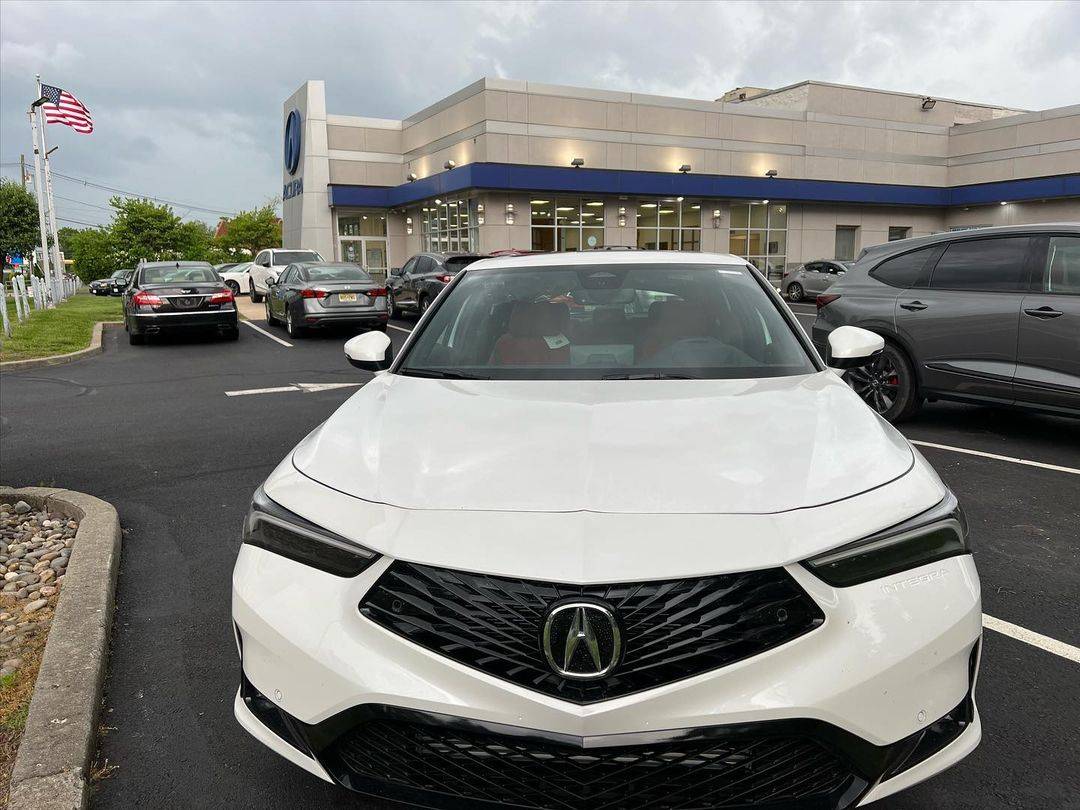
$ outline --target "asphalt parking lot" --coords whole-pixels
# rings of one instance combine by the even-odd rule
[[[4,374],[0,394],[0,479],[16,485],[63,485],[115,503],[125,532],[99,764],[116,767],[95,786],[94,808],[381,806],[325,784],[262,748],[231,717],[239,666],[230,625],[230,575],[250,494],[293,445],[371,377],[346,365],[340,333],[296,340],[254,319],[236,342],[172,341],[131,348],[120,331],[108,332],[104,354],[69,365]],[[984,612],[1009,632],[987,631],[977,696],[984,726],[982,745],[963,763],[927,783],[875,806],[886,808],[1080,807],[1080,663],[1075,658],[1080,638],[1080,422],[1062,418],[937,403],[903,427],[968,509],[983,588]],[[413,321],[394,321],[389,334],[399,347]],[[801,322],[810,325],[813,307],[795,306]],[[1011,626],[1045,636],[1059,645],[1029,637]]]

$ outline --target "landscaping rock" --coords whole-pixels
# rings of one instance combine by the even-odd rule
[[[14,513],[21,515],[29,513],[31,509],[30,505],[24,501],[20,500],[14,506]]]
[[[27,604],[23,609],[24,614],[31,614],[46,606],[48,603],[47,599],[41,598]]]

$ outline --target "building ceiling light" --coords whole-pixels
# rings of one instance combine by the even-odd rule
[[[570,161],[570,165],[575,168],[579,168],[585,165],[585,160],[580,157],[575,157]]]
[[[674,213],[674,209],[660,209],[659,213],[662,214],[670,214]]]
[[[601,201],[590,201],[585,204],[590,207],[599,207],[605,204]]]
[[[768,199],[764,199],[763,201],[762,199],[762,204],[768,205],[769,201]]]
[[[701,206],[698,204],[694,204],[696,205],[692,205],[689,207],[693,210],[699,210]]]
[[[639,207],[644,208],[649,208],[649,209],[658,207],[657,206],[657,204],[653,203],[644,203]]]
[[[560,206],[556,207],[556,211],[561,212],[573,211],[577,209],[573,208],[575,207]]]
[[[1006,201],[1001,201],[999,204],[1003,206],[1008,205],[1008,202]]]
[[[536,199],[538,200],[532,200],[530,201],[532,205],[545,205],[549,203],[549,200],[542,200]]]
[[[676,201],[681,203],[684,199],[684,197],[680,196],[676,198]]]

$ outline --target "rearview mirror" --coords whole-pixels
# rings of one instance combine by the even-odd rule
[[[344,352],[349,363],[355,367],[368,371],[376,372],[388,369],[393,361],[393,351],[390,338],[383,331],[370,331],[350,339],[344,345]]]
[[[829,355],[828,364],[831,368],[844,369],[856,368],[870,364],[884,350],[884,339],[871,331],[852,326],[840,326],[828,334]]]

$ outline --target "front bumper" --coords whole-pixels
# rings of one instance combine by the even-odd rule
[[[446,774],[450,764],[431,759],[477,749],[479,758],[519,772],[521,764],[504,757],[509,745],[540,746],[543,751],[517,751],[529,761],[562,755],[575,763],[611,746],[655,746],[665,741],[792,735],[821,749],[842,763],[826,807],[866,803],[925,779],[962,758],[977,745],[981,731],[972,696],[981,619],[978,579],[971,557],[950,558],[888,580],[842,589],[828,587],[796,564],[786,569],[826,613],[825,623],[814,631],[750,659],[646,691],[587,705],[574,704],[489,676],[424,649],[364,618],[357,609],[362,597],[392,561],[384,557],[355,579],[340,579],[251,546],[243,546],[234,573],[233,613],[242,654],[243,686],[234,706],[239,721],[269,747],[321,778],[367,792],[431,804],[478,804],[479,798],[503,795],[490,786],[465,800]],[[425,788],[422,773],[411,779],[385,771],[380,781],[349,766],[345,740],[359,746],[373,717],[389,713],[420,725],[452,729],[454,740],[413,739],[394,762],[426,746],[425,767],[439,767]],[[724,750],[721,760],[751,768],[746,751]],[[690,756],[709,758],[698,750],[665,752],[663,762]],[[491,749],[474,738],[460,739],[464,733],[492,735]],[[927,737],[941,745],[923,744],[918,765],[908,759]],[[600,806],[587,791],[577,798],[592,810]],[[947,732],[924,734],[941,717]],[[553,744],[580,748],[576,753],[542,748]],[[620,752],[632,760],[642,749]],[[512,793],[527,798],[527,790],[518,786]],[[404,733],[376,728],[383,735]],[[611,806],[628,806],[615,797]]]

